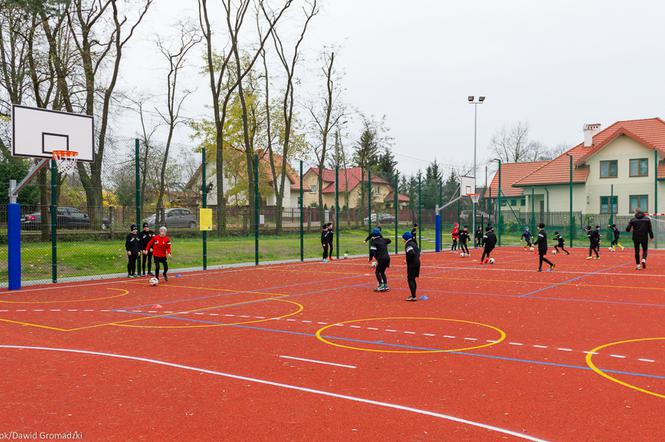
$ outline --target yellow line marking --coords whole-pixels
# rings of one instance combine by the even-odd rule
[[[287,314],[280,316],[254,320],[241,322],[217,324],[186,325],[180,326],[152,326],[128,325],[125,323],[114,323],[108,324],[114,326],[132,328],[161,329],[178,329],[201,328],[220,327],[229,326],[258,323],[287,318],[298,314],[304,310],[304,306],[301,304],[294,301],[287,300],[276,298],[267,298],[264,300],[271,300],[293,304],[297,306],[296,310]],[[187,312],[193,312],[197,310],[187,310]],[[178,313],[166,315],[169,316],[173,316]],[[218,307],[211,307],[207,309],[214,309]],[[234,304],[223,306],[226,307],[231,306]],[[153,318],[145,318],[148,319],[155,319]]]
[[[119,291],[123,293],[117,295],[104,297],[94,298],[89,299],[67,300],[38,301],[16,301],[0,300],[0,303],[13,304],[48,304],[67,303],[84,302],[88,302],[104,300],[113,299],[125,296],[130,292],[124,289],[110,288],[106,288],[106,290]]]
[[[306,273],[329,274],[353,275],[363,276],[363,273],[351,272],[326,271],[308,270],[290,270],[279,268],[272,268],[268,269],[260,268],[258,269],[265,270],[278,271],[282,272],[301,273]]]
[[[65,329],[54,327],[44,325],[25,322],[6,319],[0,319],[1,322],[4,322],[14,324],[39,328],[57,331],[64,332],[69,330]]]
[[[661,340],[665,340],[665,337],[657,337],[653,338],[644,338],[625,340],[607,343],[593,349],[586,355],[585,360],[587,364],[594,372],[607,379],[623,386],[634,390],[643,393],[663,399],[665,399],[665,394],[661,394],[647,389],[641,388],[637,386],[620,380],[608,374],[601,369],[597,367],[593,361],[593,354],[599,352],[599,351],[609,347],[622,344],[640,342]]]
[[[381,353],[413,354],[435,353],[454,352],[466,351],[488,347],[495,345],[505,340],[507,335],[504,331],[494,326],[482,323],[470,321],[446,318],[422,317],[384,317],[380,318],[370,318],[353,320],[340,322],[336,324],[331,324],[318,329],[315,335],[318,340],[326,344],[346,349],[363,351]],[[348,324],[360,322],[375,321],[381,320],[426,320],[445,321],[475,325],[491,329],[499,333],[499,339],[492,342],[470,347],[459,348],[439,350],[385,350],[345,345],[334,342],[323,337],[322,335],[325,330],[338,326],[338,324]]]

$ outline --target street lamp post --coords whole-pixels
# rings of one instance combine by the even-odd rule
[[[485,100],[486,96],[479,96],[477,101],[474,96],[468,96],[468,103],[474,105],[474,150],[473,167],[474,189],[474,193],[476,192],[477,180],[476,181],[477,171],[477,115],[478,105],[483,104]],[[472,215],[473,219],[472,224],[472,231],[475,235],[476,225],[476,202],[473,202],[472,207]],[[476,247],[475,240],[474,242],[474,248]]]

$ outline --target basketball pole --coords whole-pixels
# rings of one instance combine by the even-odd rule
[[[136,224],[138,227],[141,223],[141,195],[140,191],[141,187],[140,176],[140,145],[138,137],[135,141],[135,194],[136,216]]]
[[[57,188],[58,168],[55,160],[51,160],[51,206],[50,210],[51,216],[51,236],[52,282],[57,284]]]

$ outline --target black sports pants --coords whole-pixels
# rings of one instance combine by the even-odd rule
[[[168,270],[168,265],[167,258],[165,257],[154,257],[155,265],[155,275],[158,279],[159,277],[160,267],[160,263],[163,264],[164,270],[163,269],[163,274],[166,278]]]
[[[381,259],[377,261],[377,265],[375,271],[376,278],[379,284],[383,284],[387,285],[386,269],[390,266],[390,259]]]
[[[637,239],[633,240],[635,251],[635,261],[638,266],[641,262],[640,255],[640,247],[642,250],[642,259],[647,259],[648,253],[648,239],[643,239],[641,240]]]

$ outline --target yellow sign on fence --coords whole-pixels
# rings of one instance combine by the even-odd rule
[[[200,231],[213,231],[213,213],[212,209],[208,208],[200,208]]]

